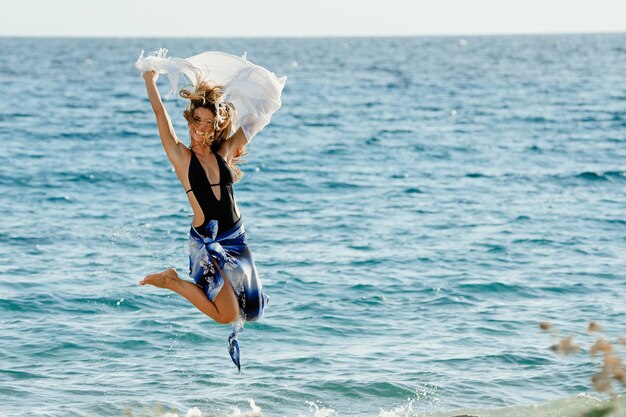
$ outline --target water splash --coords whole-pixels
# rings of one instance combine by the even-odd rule
[[[309,405],[309,410],[314,412],[312,417],[330,417],[333,413],[337,412],[335,410],[328,408],[323,408],[325,407],[319,408],[315,403],[307,401],[306,403]],[[299,417],[306,417],[301,413],[299,413]]]

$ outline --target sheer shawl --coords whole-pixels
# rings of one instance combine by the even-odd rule
[[[170,89],[166,96],[168,98],[175,93],[183,75],[194,86],[199,80],[223,86],[224,101],[233,104],[236,113],[233,122],[233,132],[241,127],[248,142],[270,122],[271,116],[281,108],[281,96],[287,77],[283,76],[279,78],[272,72],[247,60],[245,52],[242,57],[216,51],[208,51],[185,59],[172,57],[166,57],[167,50],[163,48],[144,57],[144,51],[134,65],[141,73],[153,70],[168,77],[170,84]]]

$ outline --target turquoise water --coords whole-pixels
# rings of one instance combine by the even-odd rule
[[[374,416],[378,417],[469,414],[499,416],[569,415],[595,402],[589,379],[598,363],[584,352],[571,358],[556,357],[548,348],[554,341],[536,326],[548,320],[587,347],[593,339],[584,333],[588,320],[601,321],[610,337],[626,333],[626,281],[626,35],[438,38],[317,39],[0,39],[0,295],[0,415],[87,416],[156,415]],[[259,272],[272,299],[263,321],[248,324],[240,339],[243,369],[238,375],[225,350],[229,328],[212,322],[175,294],[136,285],[144,275],[172,266],[186,277],[190,208],[160,144],[142,81],[132,66],[140,51],[163,47],[183,58],[208,49],[240,54],[288,78],[281,110],[251,144],[243,179],[235,189]],[[166,102],[180,138],[188,141],[180,100]]]

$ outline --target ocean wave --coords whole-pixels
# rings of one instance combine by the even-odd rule
[[[462,294],[490,294],[494,293],[503,295],[508,294],[517,297],[530,296],[534,291],[534,290],[525,285],[509,284],[501,282],[488,282],[484,283],[464,283],[458,285],[454,288]]]
[[[622,180],[626,180],[626,171],[590,171],[585,171],[578,174],[575,174],[574,178],[581,179],[591,181],[599,181]]]

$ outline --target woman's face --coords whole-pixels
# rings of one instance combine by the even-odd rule
[[[198,108],[194,110],[193,117],[193,122],[189,124],[190,134],[194,142],[202,143],[212,136],[214,125],[214,114],[209,109],[203,108]]]

